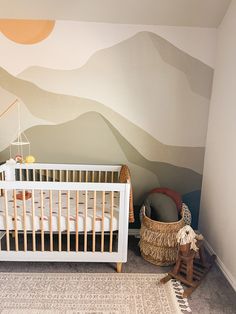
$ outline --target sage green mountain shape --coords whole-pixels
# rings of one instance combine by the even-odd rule
[[[109,70],[117,74],[116,61],[120,66],[128,71],[130,67],[134,66],[134,60],[129,60],[130,52],[131,49],[134,57],[140,58],[140,67],[147,65],[157,65],[152,63],[156,58],[156,54],[160,55],[164,62],[179,70],[185,74],[192,91],[206,98],[210,99],[211,95],[214,69],[180,49],[178,48],[162,37],[154,33],[146,31],[138,33],[132,37],[110,47],[98,51],[89,59],[85,65],[78,69],[69,70],[51,69],[37,66],[33,66],[28,68],[18,75],[23,79],[29,80],[46,89],[46,84],[53,82],[53,78],[60,85],[70,80],[74,85],[76,78],[80,76],[80,71],[86,75],[86,68],[88,71],[94,68],[99,78],[99,73],[103,70],[107,71],[104,67],[108,66]],[[107,58],[107,64],[105,64],[103,60]],[[103,61],[99,64],[97,61]],[[149,51],[146,50],[148,46]]]
[[[109,121],[104,118],[105,121],[112,131],[126,156],[129,161],[151,171],[157,175],[161,187],[167,187],[172,189],[182,194],[188,193],[187,190],[191,190],[192,191],[201,189],[202,180],[202,176],[195,172],[191,170],[185,168],[179,167],[174,166],[167,163],[160,162],[150,161],[145,158],[129,143]]]
[[[76,97],[48,92],[41,89],[29,82],[16,78],[0,67],[0,86],[12,93],[22,100],[29,110],[34,116],[50,123],[60,124],[76,118],[80,115],[90,111],[94,111],[103,115],[120,133],[127,141],[133,145],[138,152],[148,160],[164,162],[177,166],[191,169],[199,173],[202,173],[204,154],[204,147],[183,147],[164,145],[142,129],[117,113],[102,104],[92,100]],[[5,132],[11,132],[11,125],[9,125]],[[73,134],[70,139],[73,141]]]
[[[134,187],[134,195],[135,203],[141,204],[143,195],[154,187],[160,185],[157,176],[149,170],[134,164],[128,161],[113,133],[100,114],[95,112],[90,112],[80,116],[76,119],[56,126],[49,127],[39,126],[31,128],[25,132],[31,143],[31,152],[35,157],[37,162],[58,163],[107,164],[124,164],[128,165],[132,174],[132,180]],[[2,160],[9,158],[9,150],[5,150],[0,156]]]
[[[78,69],[68,70],[57,70],[38,67],[31,67],[22,72],[19,77],[35,83],[39,87],[52,92],[93,99],[105,105],[123,116],[146,131],[156,139],[166,144],[178,146],[205,146],[208,118],[208,113],[213,75],[213,69],[174,46],[170,42],[151,32],[140,32],[134,36],[111,47],[96,52],[85,65]]]
[[[26,133],[31,143],[31,150],[38,162],[61,163],[109,164],[127,164],[130,168],[132,176],[132,182],[135,194],[135,202],[140,203],[147,192],[156,187],[163,186],[171,188],[182,194],[188,193],[201,187],[201,176],[193,171],[188,169],[171,165],[167,163],[149,161],[142,156],[120,133],[109,121],[100,114],[93,112],[89,112],[73,120],[60,125],[48,126],[38,126],[30,128]],[[8,151],[7,150],[0,156],[6,156]]]

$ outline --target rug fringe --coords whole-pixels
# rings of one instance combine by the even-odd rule
[[[189,306],[187,298],[183,298],[182,296],[184,291],[182,284],[178,281],[174,279],[171,279],[171,283],[176,296],[176,299],[180,309],[182,313],[189,312],[187,313],[191,313],[192,312]]]

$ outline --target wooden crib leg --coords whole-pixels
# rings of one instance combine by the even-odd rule
[[[117,273],[121,273],[122,271],[122,264],[123,263],[119,262],[116,264],[117,268],[116,266]]]

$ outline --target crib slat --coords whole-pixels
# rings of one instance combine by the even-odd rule
[[[53,168],[52,179],[54,183],[55,181],[55,170]]]
[[[36,243],[35,228],[35,190],[32,189],[32,197],[31,195],[32,201],[32,234],[33,248],[34,253],[36,250]]]
[[[93,230],[92,228],[93,232],[93,236],[92,251],[95,252],[96,240],[96,235],[95,231],[96,223],[96,191],[94,191],[94,195],[93,208]]]
[[[101,180],[101,171],[99,171],[98,174],[98,181],[100,184]]]
[[[35,169],[33,169],[33,181],[36,181],[35,174]]]
[[[46,171],[46,181],[49,181],[49,172],[47,168]]]
[[[43,190],[40,190],[40,195],[41,211],[41,251],[44,252],[44,207],[43,209],[44,203],[43,194]]]
[[[23,230],[24,234],[24,250],[26,253],[27,249],[27,233],[26,218],[26,205],[25,194],[25,190],[22,191],[23,197],[23,228],[24,232]]]
[[[105,191],[102,191],[102,226],[101,230],[102,228],[101,235],[101,252],[104,252],[104,223],[105,207]]]
[[[94,171],[92,171],[92,182],[94,182]]]
[[[73,169],[72,174],[72,182],[76,182],[75,177],[75,171]]]
[[[42,179],[42,169],[40,169],[39,172],[39,180],[41,183]]]
[[[79,191],[76,191],[76,227],[75,242],[75,247],[77,253],[79,249],[79,220],[78,222],[79,218]]]
[[[59,190],[58,193],[58,238],[59,252],[61,251],[62,245],[61,229],[61,190]],[[61,172],[60,175],[61,177]]]
[[[27,166],[26,167],[26,181],[29,181],[29,170]]]
[[[87,189],[85,192],[85,200],[84,215],[84,252],[87,252],[87,212],[88,208],[87,210],[88,204],[87,205],[88,201]]]
[[[66,171],[66,182],[70,181],[69,180],[69,174],[67,169]]]
[[[6,190],[4,191],[4,195],[5,211],[5,221],[6,237],[6,243],[7,251],[11,250],[10,249],[9,234],[8,216],[8,191]]]
[[[13,192],[13,196],[14,208],[14,224],[15,240],[15,250],[17,251],[19,250],[18,241],[18,228],[17,223],[18,225],[17,214],[17,202],[16,195],[16,191],[14,188]]]
[[[79,173],[76,169],[75,174],[75,182],[79,182],[79,181],[78,177]]]
[[[88,171],[85,171],[85,182],[88,182]]]
[[[50,211],[50,222],[49,220],[50,227],[49,225],[50,231],[50,251],[53,251],[53,233],[52,226],[53,228],[52,223],[52,217],[53,219],[52,214],[53,208],[52,203],[53,205],[52,198],[52,190],[50,190],[49,193],[49,201],[50,205],[49,203]]]
[[[70,192],[68,189],[67,194],[67,252],[70,252]]]
[[[82,176],[81,171],[79,171],[79,182],[81,182]]]
[[[105,183],[107,183],[107,171],[105,171]]]
[[[19,178],[21,182],[23,180],[22,171],[22,164],[20,164],[19,173]]]
[[[112,190],[110,193],[110,245],[109,250],[110,254],[112,252],[113,242],[113,211],[114,203],[113,205],[114,201],[114,193]]]
[[[112,170],[111,175],[111,183],[115,182],[114,181],[114,172]]]

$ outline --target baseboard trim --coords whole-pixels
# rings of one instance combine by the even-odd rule
[[[217,256],[216,261],[217,266],[218,266],[224,275],[227,280],[235,291],[236,291],[236,281],[232,274],[231,273],[225,265],[217,255],[208,241],[204,239],[204,242],[206,250],[210,253],[208,254],[215,254]]]

